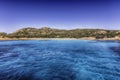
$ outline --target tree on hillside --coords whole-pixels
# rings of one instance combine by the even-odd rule
[[[1,32],[0,33],[0,38],[4,38],[7,37],[7,33]]]

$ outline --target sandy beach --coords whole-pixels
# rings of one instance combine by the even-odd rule
[[[82,38],[0,38],[0,40],[120,40],[120,38],[109,38],[97,39],[93,37],[86,37]]]

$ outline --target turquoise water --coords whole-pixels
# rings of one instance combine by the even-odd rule
[[[29,40],[27,41],[0,41],[0,80],[120,80],[120,42],[118,41],[102,41],[82,40],[33,40]]]

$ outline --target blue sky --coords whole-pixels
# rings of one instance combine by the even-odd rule
[[[38,28],[45,27],[45,26],[50,27],[62,29],[66,29],[81,28],[93,28],[112,29],[120,29],[120,0],[0,0],[0,32],[12,32],[18,29],[25,27],[34,27]]]

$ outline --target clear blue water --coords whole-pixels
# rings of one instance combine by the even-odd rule
[[[0,41],[0,80],[120,80],[120,53],[119,51],[120,47],[120,42],[118,41],[102,41],[82,40],[33,40],[34,41],[30,40],[26,41]]]

